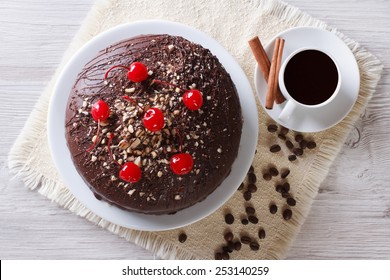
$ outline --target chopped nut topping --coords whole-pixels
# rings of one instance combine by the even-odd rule
[[[175,195],[174,199],[177,200],[181,200],[181,196],[178,194],[176,195]]]
[[[91,161],[91,162],[95,162],[97,159],[97,157],[93,155],[92,154]]]
[[[125,91],[127,93],[131,93],[135,92],[135,88],[133,87],[131,88],[126,88]]]
[[[218,148],[217,151],[218,153],[222,153],[222,149],[220,148]]]

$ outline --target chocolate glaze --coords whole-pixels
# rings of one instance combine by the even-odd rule
[[[97,197],[126,210],[150,214],[165,214],[172,213],[190,206],[204,199],[218,187],[231,170],[231,166],[237,155],[242,129],[242,118],[240,104],[236,89],[229,75],[214,55],[208,50],[181,37],[166,35],[142,35],[110,46],[99,52],[95,58],[88,62],[79,74],[70,94],[66,114],[66,140],[76,168],[87,184]],[[153,133],[145,129],[142,124],[143,111],[120,97],[126,94],[131,96],[144,107],[158,107],[163,111],[165,118],[165,126],[163,130]],[[143,172],[141,180],[135,184],[127,183],[118,178],[120,167],[110,159],[107,146],[107,133],[115,133],[110,147],[117,161],[138,161]],[[111,115],[107,122],[102,125],[98,144],[91,153],[85,152],[92,145],[92,138],[97,132],[97,124],[90,115],[91,105],[101,98],[110,105]],[[179,176],[170,171],[169,158],[180,150],[180,144],[178,133],[183,140],[183,151],[191,154],[195,160],[193,170],[187,175]],[[181,99],[183,92],[170,86],[153,83],[153,78],[176,84],[183,89],[196,88],[202,92],[204,103],[199,111],[190,111],[184,105]],[[135,61],[139,61],[145,64],[150,71],[148,80],[140,83],[133,83],[126,78],[126,69],[116,69],[109,73],[108,80],[104,82],[104,74],[113,65],[129,65]],[[120,144],[124,141],[136,147],[124,149]]]

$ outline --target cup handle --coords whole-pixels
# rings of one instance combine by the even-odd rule
[[[279,120],[284,121],[290,120],[289,119],[293,113],[297,106],[294,101],[289,100],[287,102],[279,116],[278,115]]]

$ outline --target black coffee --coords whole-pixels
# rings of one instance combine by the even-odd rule
[[[284,80],[285,86],[290,96],[300,103],[308,105],[316,105],[324,102],[332,96],[338,84],[338,72],[335,64],[331,58],[326,54],[320,51],[314,50],[305,50],[294,55],[286,66],[284,74]]]

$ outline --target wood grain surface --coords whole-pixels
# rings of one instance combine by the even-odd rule
[[[10,175],[7,166],[7,157],[9,150],[41,93],[56,69],[64,52],[83,21],[94,0],[45,1],[41,0],[0,0],[0,7],[0,215],[0,259],[154,259],[153,254],[112,234],[61,208],[34,191],[30,191]],[[381,60],[385,67],[377,92],[346,142],[334,163],[327,179],[323,183],[307,220],[288,254],[288,259],[390,259],[390,77],[389,73],[390,57],[390,0],[327,0],[323,1],[291,0],[289,3],[339,29],[349,37],[357,41]]]

